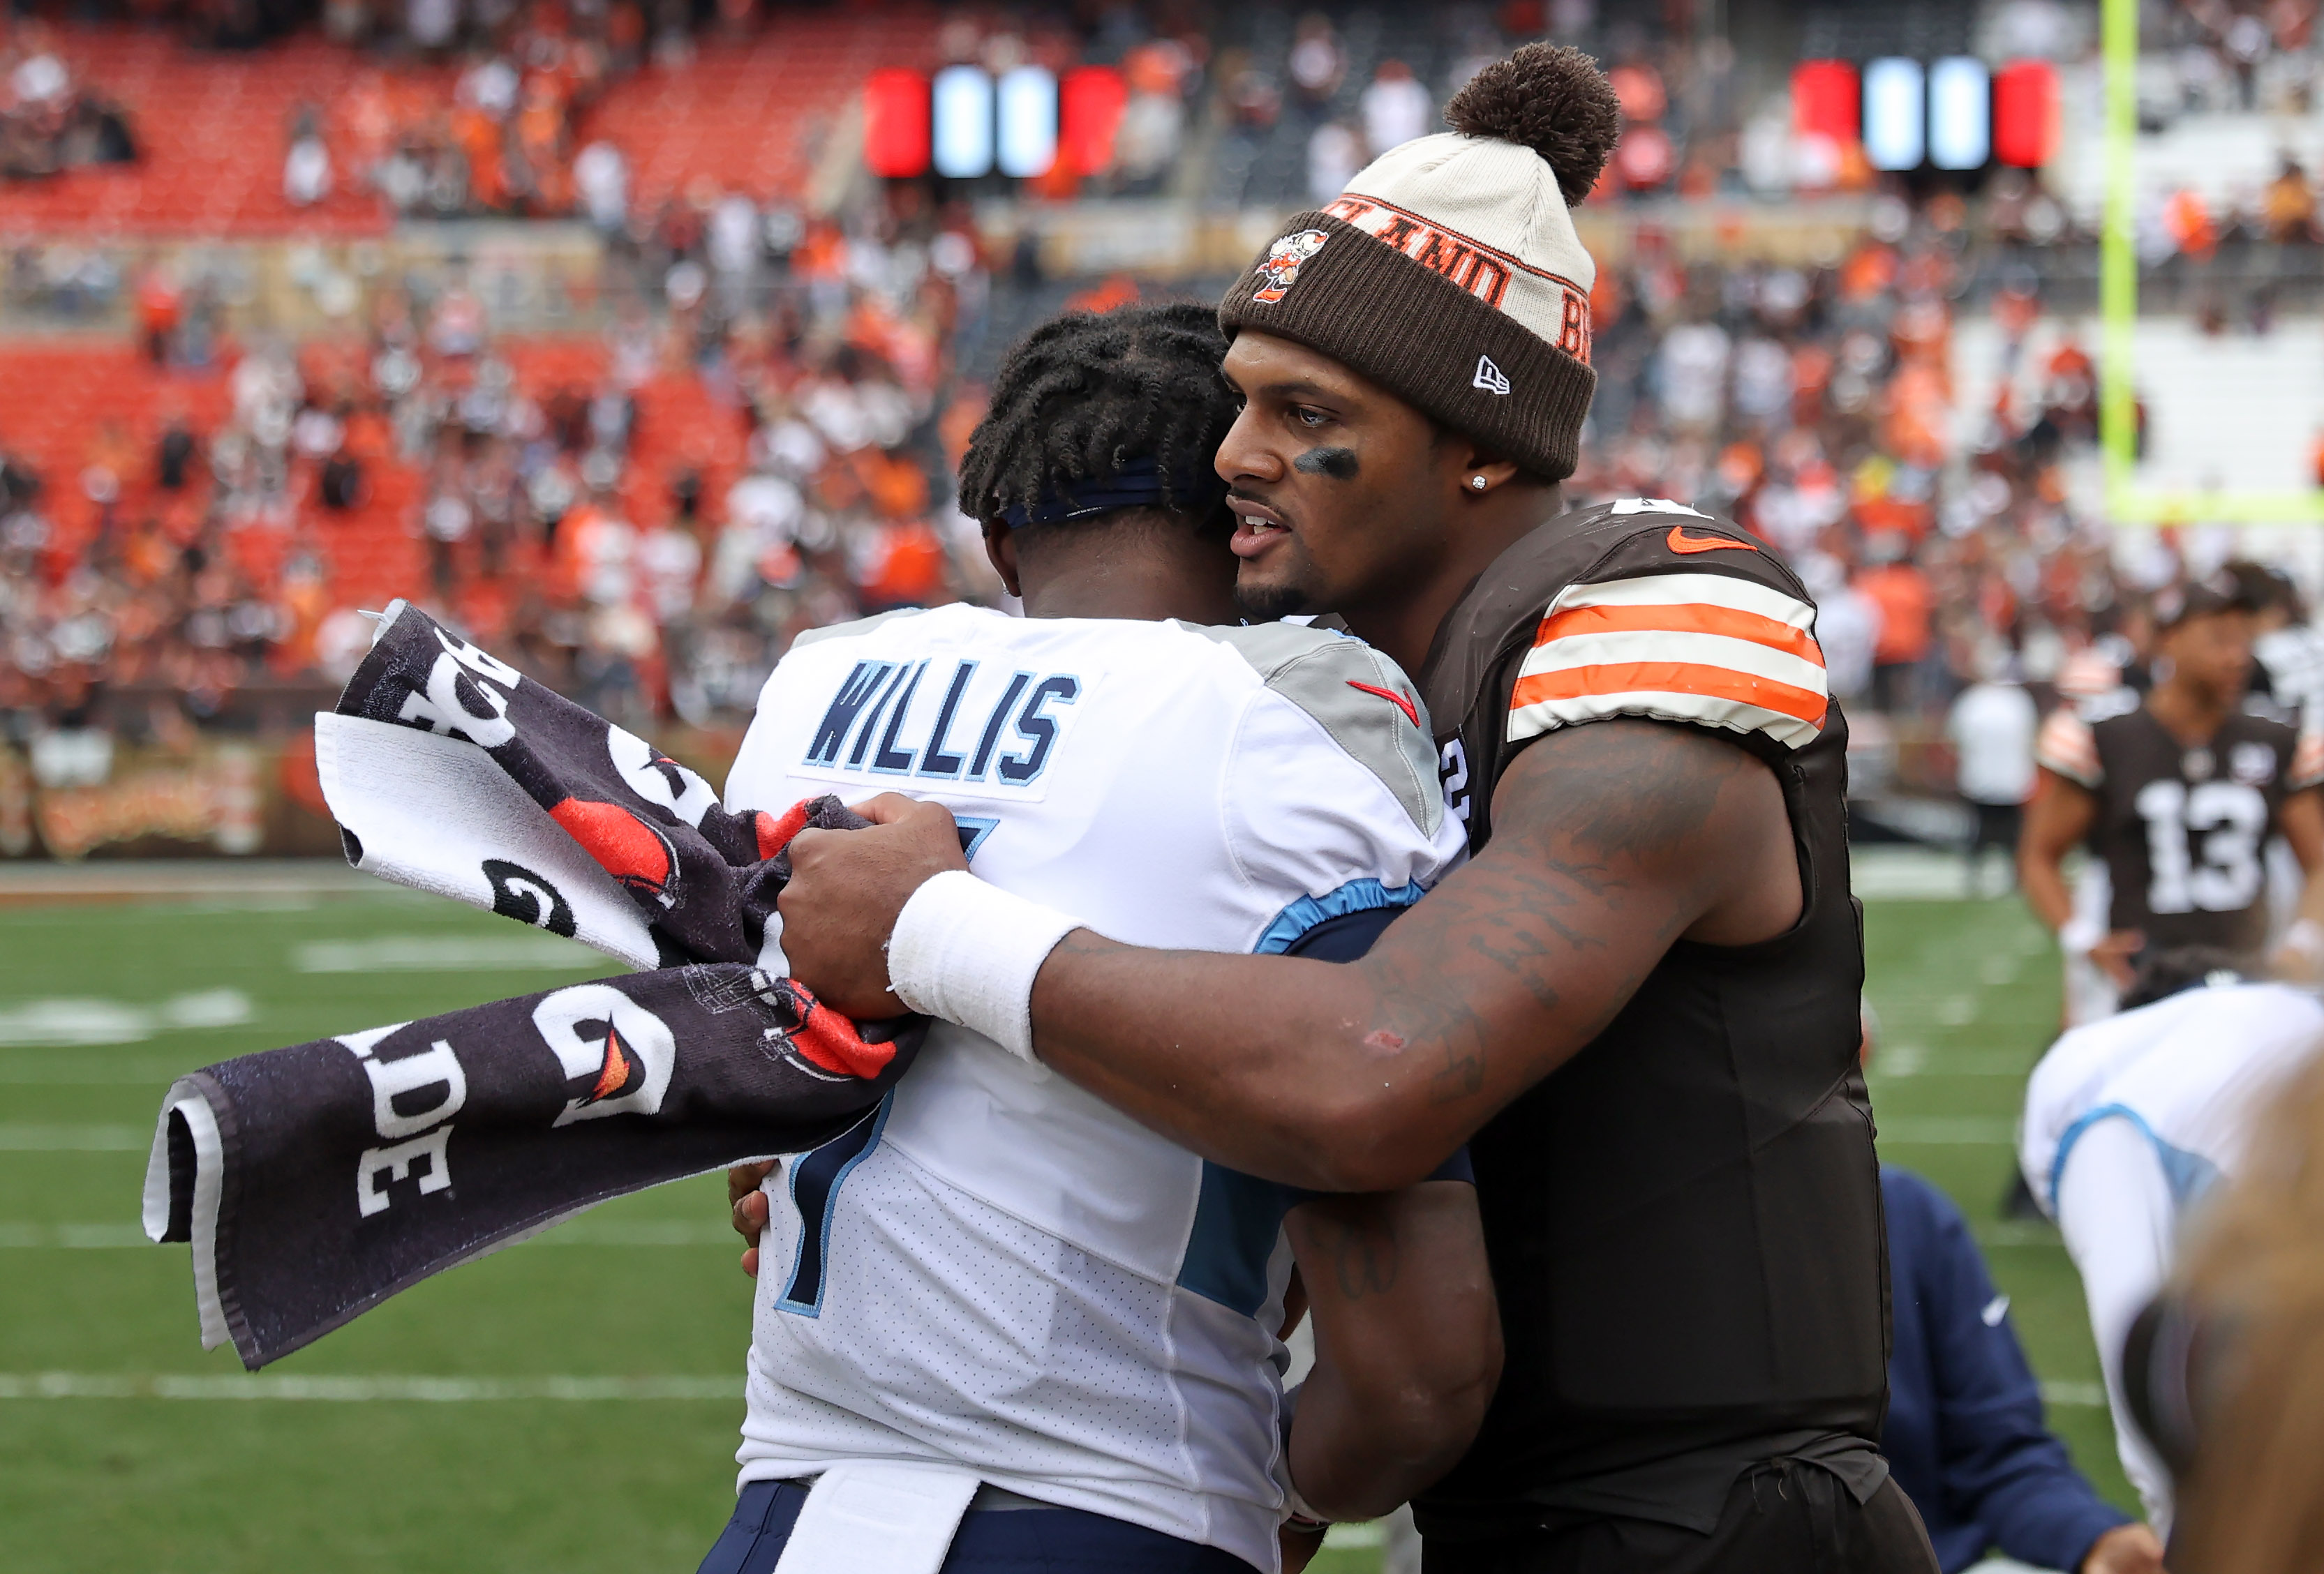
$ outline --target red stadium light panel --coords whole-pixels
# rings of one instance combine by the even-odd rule
[[[884,178],[913,178],[926,173],[929,166],[931,148],[931,95],[929,80],[922,72],[899,69],[884,69],[871,72],[864,83],[864,158],[871,173]]]
[[[1832,60],[1807,60],[1796,65],[1792,75],[1793,124],[1795,135],[1825,137],[1842,144],[1857,141],[1860,133],[1858,74],[1849,62]]]
[[[2058,151],[2061,123],[2059,84],[2054,67],[2043,60],[2018,60],[2003,67],[1993,81],[1994,155],[2001,164],[2022,168],[2038,168],[2049,162]]]
[[[1122,72],[1111,67],[1098,66],[1079,68],[1066,74],[1061,85],[1059,159],[1076,175],[1097,176],[1112,164],[1116,134],[1127,105],[1128,89]]]

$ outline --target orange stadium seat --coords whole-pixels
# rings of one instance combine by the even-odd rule
[[[230,419],[229,360],[198,375],[157,369],[128,347],[85,341],[0,343],[0,446],[31,462],[48,483],[42,505],[51,524],[51,561],[69,564],[96,530],[99,511],[79,485],[95,437],[110,420],[124,430],[136,459],[121,482],[115,517],[134,522],[165,508],[148,465],[161,425],[172,410],[182,410],[205,439]],[[416,526],[425,478],[417,467],[392,459],[369,467],[365,497],[355,509],[335,513],[314,502],[314,476],[295,465],[291,480],[292,523],[289,531],[254,525],[233,533],[226,550],[236,564],[262,576],[272,574],[295,544],[307,547],[324,562],[334,603],[378,607],[392,597],[427,594],[427,560]],[[681,467],[701,471],[706,501],[713,511],[743,466],[746,427],[741,412],[718,403],[691,373],[659,374],[637,390],[639,416],[622,497],[628,513],[640,525],[658,524],[672,512],[669,482]],[[595,388],[610,359],[602,340],[546,338],[498,340],[493,349],[514,369],[520,388],[538,399],[566,384]],[[328,372],[340,359],[327,346],[312,346],[300,359],[309,377]]]
[[[302,106],[327,112],[379,65],[368,56],[309,36],[255,51],[225,53],[194,49],[161,32],[75,27],[60,31],[60,51],[76,76],[124,106],[143,157],[135,166],[74,170],[50,180],[0,182],[0,234],[178,236],[353,235],[384,232],[392,216],[354,168],[343,127],[330,126],[335,182],[331,196],[309,208],[292,207],[281,192],[289,129]],[[804,189],[819,129],[833,124],[862,77],[874,68],[927,65],[934,52],[935,12],[898,7],[863,15],[782,15],[752,41],[709,44],[688,64],[649,67],[614,84],[584,120],[582,139],[609,138],[631,161],[634,199],[650,206],[703,179],[764,200]],[[457,69],[448,66],[401,66],[393,70],[390,87],[448,102]]]
[[[933,56],[933,16],[892,10],[877,14],[787,17],[745,46],[711,46],[693,62],[677,69],[648,69],[620,85],[587,116],[584,135],[610,139],[630,157],[636,198],[651,205],[702,177],[761,199],[800,191],[811,172],[813,132],[833,121],[864,76],[875,69],[927,66]]]
[[[380,203],[343,167],[331,197],[310,208],[294,208],[281,194],[282,167],[290,126],[301,106],[327,109],[366,65],[362,56],[316,39],[302,39],[263,51],[232,53],[197,51],[157,32],[73,28],[60,33],[60,51],[75,75],[124,105],[143,157],[134,166],[76,170],[48,180],[0,183],[0,232],[180,235],[353,235],[382,231],[387,220]],[[440,88],[448,93],[451,73],[436,68]]]

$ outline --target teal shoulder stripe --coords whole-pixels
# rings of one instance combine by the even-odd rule
[[[1303,896],[1286,907],[1271,922],[1253,948],[1255,954],[1280,954],[1289,950],[1305,934],[1325,921],[1360,912],[1409,907],[1425,893],[1417,882],[1389,888],[1378,879],[1368,877],[1352,880],[1321,897]]]

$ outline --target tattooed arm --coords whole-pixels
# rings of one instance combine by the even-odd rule
[[[1388,929],[1367,956],[1351,963],[1133,949],[1075,930],[1044,962],[1033,992],[1034,1049],[1048,1066],[1178,1143],[1244,1172],[1325,1191],[1382,1192],[1418,1182],[1490,1117],[1597,1036],[1677,939],[1739,945],[1775,937],[1796,920],[1803,902],[1787,812],[1772,770],[1738,747],[1700,729],[1618,719],[1560,731],[1529,746],[1504,772],[1493,798],[1494,840]],[[781,897],[787,955],[827,1002],[862,1017],[894,1014],[881,949],[906,898],[934,872],[963,866],[952,818],[941,807],[887,796],[862,808],[881,824],[848,834],[803,833],[792,845],[795,877]]]
[[[1440,1477],[1468,1450],[1498,1382],[1503,1356],[1500,1331],[1473,1186],[1462,1181],[1430,1181],[1397,1192],[1317,1198],[1292,1210],[1286,1226],[1313,1321],[1318,1359],[1301,1391],[1290,1446],[1291,1477],[1311,1505],[1333,1519],[1370,1519],[1388,1513]]]

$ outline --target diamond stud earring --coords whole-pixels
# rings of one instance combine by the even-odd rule
[[[1480,492],[1486,489],[1488,483],[1486,478],[1480,475],[1472,477],[1471,483],[1472,488]]]

